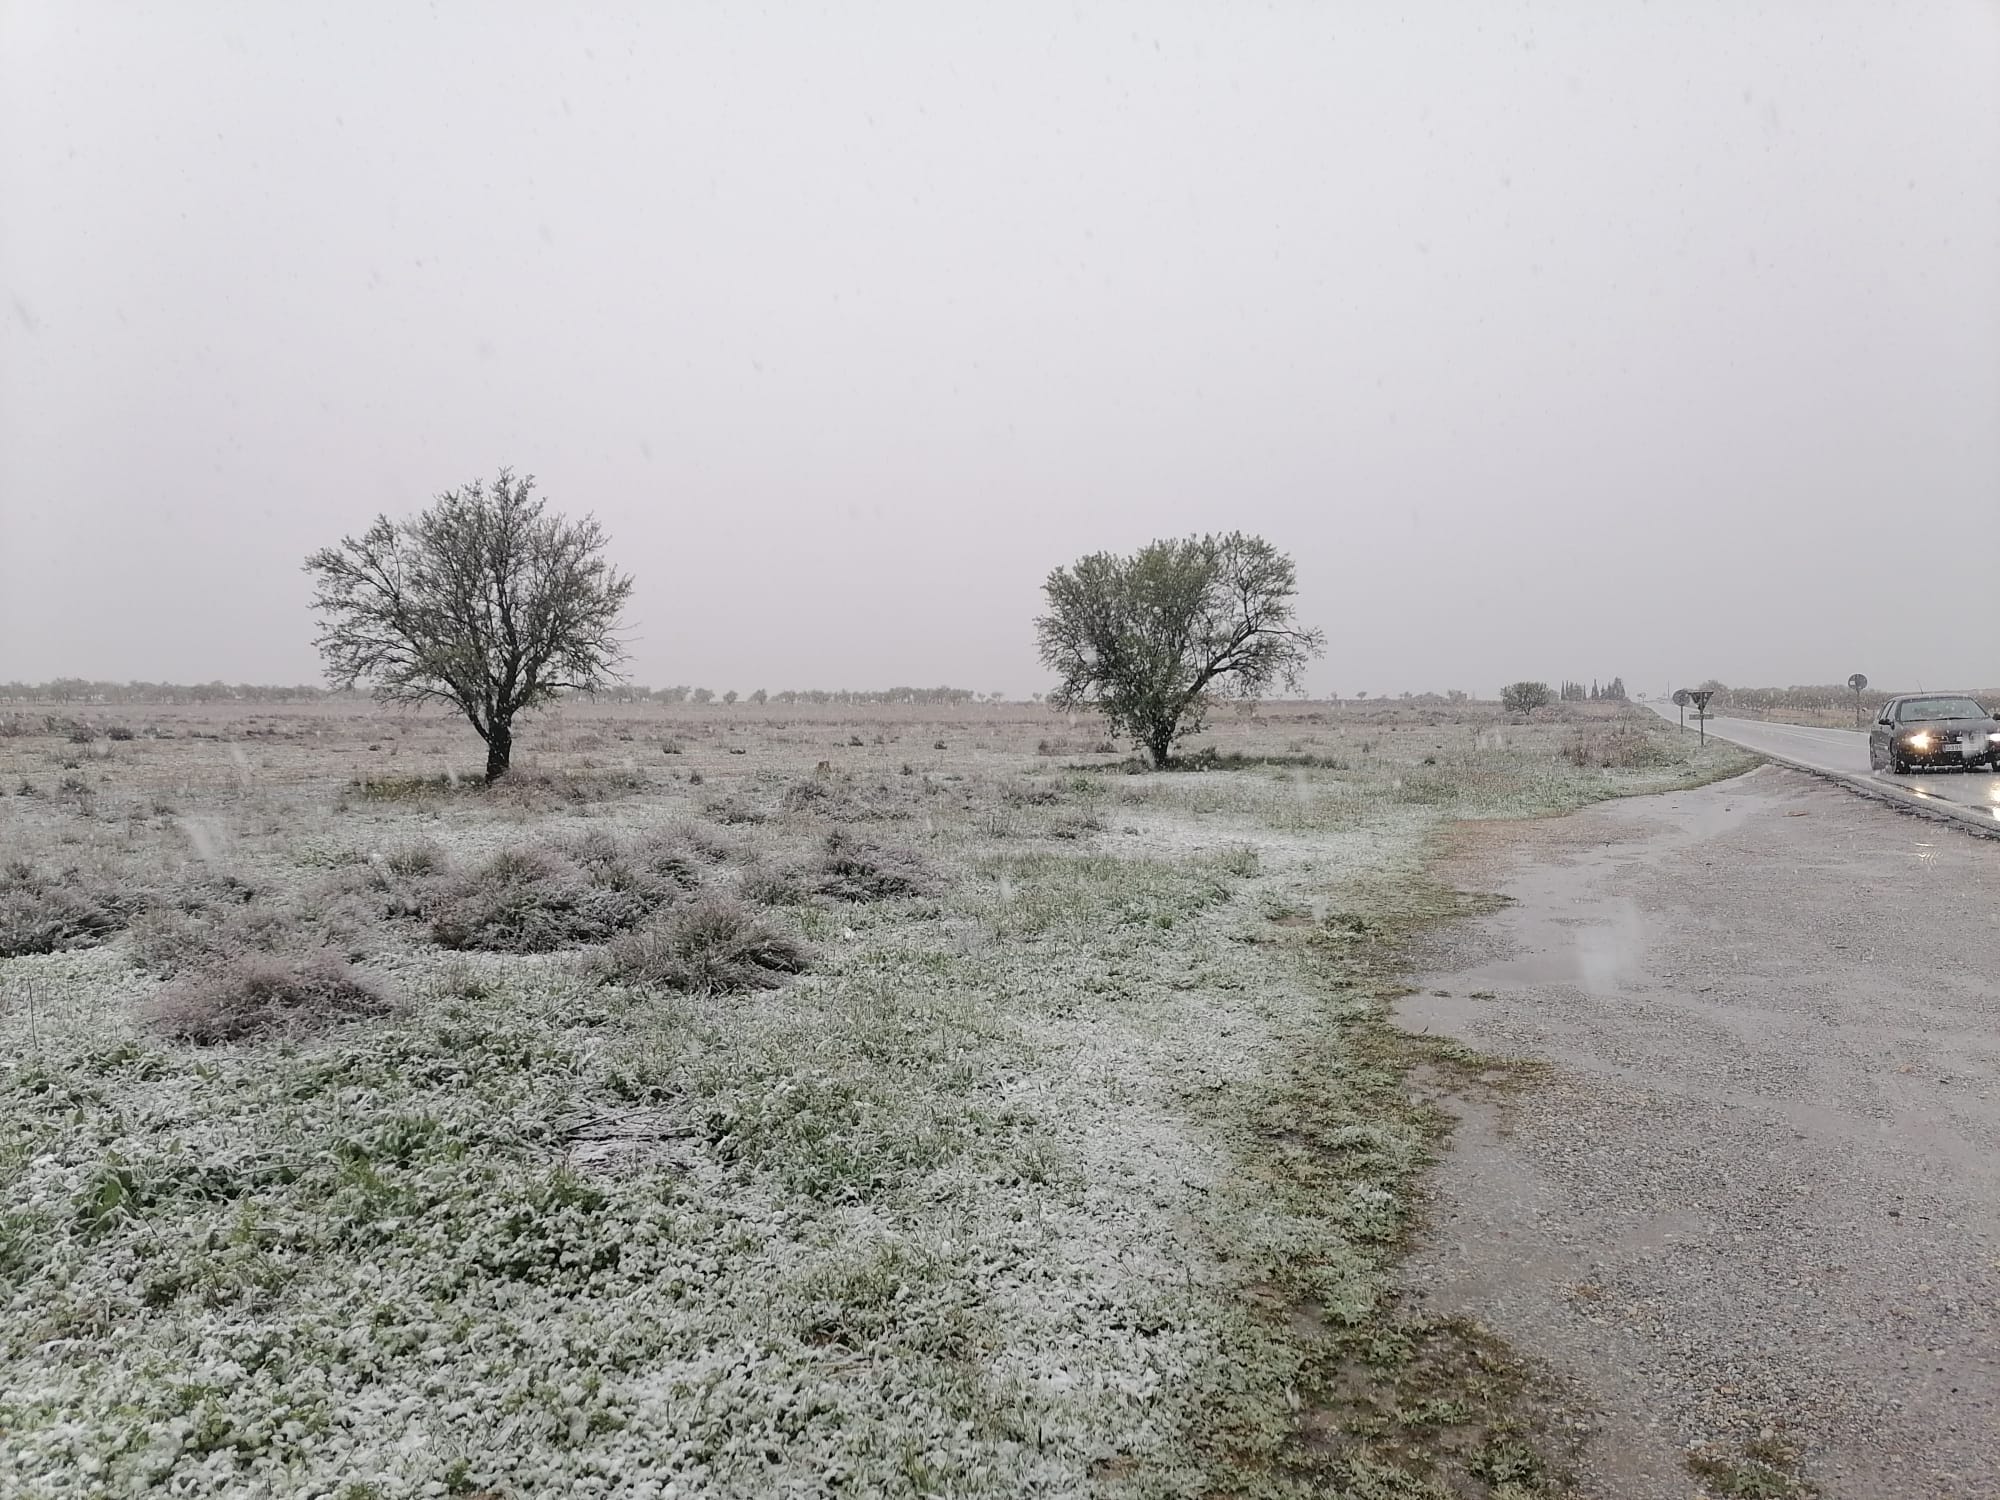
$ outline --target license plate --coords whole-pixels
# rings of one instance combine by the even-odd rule
[[[1958,738],[1958,744],[1962,753],[1968,755],[1983,752],[1985,736],[1981,735],[1965,735]]]

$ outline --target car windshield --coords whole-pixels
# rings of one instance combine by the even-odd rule
[[[1964,697],[1936,697],[1905,700],[1898,706],[1897,717],[1899,722],[1987,717],[1984,709],[1974,700]]]

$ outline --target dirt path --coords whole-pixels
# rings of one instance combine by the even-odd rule
[[[1980,1500],[2000,1496],[2000,848],[1769,767],[1730,784],[1600,806],[1507,839],[1469,843],[1455,879],[1466,888],[1503,891],[1515,904],[1439,939],[1403,1024],[1553,1065],[1549,1080],[1495,1106],[1471,1105],[1439,1179],[1432,1246],[1412,1263],[1412,1283],[1434,1311],[1468,1311],[1593,1393],[1601,1406],[1586,1491],[1607,1500],[1687,1500],[1689,1444],[1714,1443],[1722,1453],[1798,1451],[1797,1468],[1831,1500]]]

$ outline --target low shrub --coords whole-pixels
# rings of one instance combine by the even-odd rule
[[[809,887],[813,894],[836,901],[857,902],[931,893],[937,883],[929,864],[916,852],[902,847],[863,839],[838,828],[828,834],[817,856],[808,867]]]
[[[1642,731],[1628,728],[1619,728],[1606,731],[1578,730],[1563,746],[1560,753],[1571,764],[1581,768],[1620,769],[1642,769],[1677,763],[1679,758],[1671,747],[1661,744],[1657,738]]]
[[[259,904],[188,903],[155,907],[136,916],[129,925],[132,956],[144,970],[165,977],[214,966],[246,955],[276,953],[298,945],[298,924],[288,913]]]
[[[779,987],[787,977],[805,971],[814,955],[810,946],[771,925],[738,900],[712,894],[674,910],[611,943],[592,968],[606,982],[707,994],[732,993]]]
[[[898,792],[885,781],[861,783],[851,774],[821,772],[793,781],[780,797],[780,805],[785,812],[808,814],[838,821],[907,819],[913,815],[906,793]]]
[[[919,854],[903,847],[862,839],[844,829],[829,831],[817,852],[805,861],[753,862],[741,878],[738,891],[747,900],[770,905],[792,905],[816,901],[854,903],[932,893],[937,887],[937,875]]]
[[[836,785],[830,776],[819,775],[798,779],[787,787],[781,798],[781,806],[788,812],[825,813],[851,800],[844,784]]]
[[[319,1030],[354,1020],[390,1014],[395,1007],[383,991],[342,960],[328,953],[290,959],[261,954],[240,956],[197,971],[170,986],[153,1004],[152,1023],[165,1036],[192,1044],[210,1045]]]
[[[717,823],[729,826],[763,823],[766,817],[763,811],[734,793],[705,797],[700,805],[703,814]]]
[[[390,873],[406,879],[419,878],[440,874],[448,867],[448,856],[442,846],[431,840],[420,839],[391,850],[381,856],[381,863]]]
[[[708,832],[695,825],[678,825],[622,840],[602,829],[592,829],[553,848],[510,847],[465,871],[418,875],[404,888],[391,887],[392,913],[418,916],[430,924],[433,939],[447,948],[510,952],[542,952],[602,942],[637,925],[660,908],[681,902],[703,885],[703,867],[727,855]]]
[[[766,906],[801,904],[811,900],[813,894],[808,873],[803,866],[795,862],[772,862],[754,859],[743,872],[737,888],[742,899]]]
[[[348,792],[366,801],[395,803],[457,797],[478,797],[498,805],[537,810],[586,805],[643,790],[646,780],[635,771],[622,769],[584,772],[553,772],[521,769],[511,771],[489,785],[480,772],[445,772],[432,775],[362,776],[349,783]]]
[[[14,860],[0,867],[0,959],[98,945],[124,928],[135,904],[104,890],[81,870],[71,868],[58,875],[44,875],[26,861]]]
[[[647,895],[594,882],[585,868],[552,851],[522,847],[503,850],[472,869],[441,879],[419,897],[419,914],[429,922],[433,939],[446,948],[522,953],[546,952],[603,941],[641,921],[658,903]]]
[[[1070,841],[1079,840],[1102,830],[1105,826],[1101,818],[1089,810],[1065,809],[1057,814],[1050,822],[1047,831],[1049,837],[1060,840]]]

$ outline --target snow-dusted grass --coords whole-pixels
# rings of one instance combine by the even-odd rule
[[[675,721],[676,748],[610,801],[356,796],[351,769],[385,726],[326,717],[252,753],[230,740],[121,743],[93,768],[90,801],[9,797],[0,814],[8,845],[158,891],[162,875],[240,883],[263,932],[341,933],[392,1015],[233,1047],[175,1044],[147,1021],[164,983],[132,935],[0,963],[0,1494],[56,1495],[1206,1495],[1221,1481],[1276,1495],[1312,1367],[1298,1312],[1361,1326],[1376,1314],[1430,1126],[1410,1112],[1379,1034],[1378,980],[1348,950],[1419,876],[1429,835],[1447,817],[1534,812],[1707,769],[1590,773],[1558,762],[1554,735],[1482,749],[1450,724],[1396,751],[1379,728],[1336,769],[1320,766],[1123,777],[1036,763],[1046,715],[966,721]],[[660,847],[700,847],[701,882],[719,900],[756,892],[813,967],[779,987],[725,995],[619,983],[592,947],[549,953],[446,952],[394,893],[517,848]],[[658,715],[604,716],[588,742],[650,751]],[[395,740],[424,776],[453,751],[442,728]],[[718,795],[757,816],[725,830],[686,822]],[[27,765],[50,748],[19,738],[0,753]],[[855,851],[910,878],[876,886]],[[834,886],[772,875],[838,869]]]

